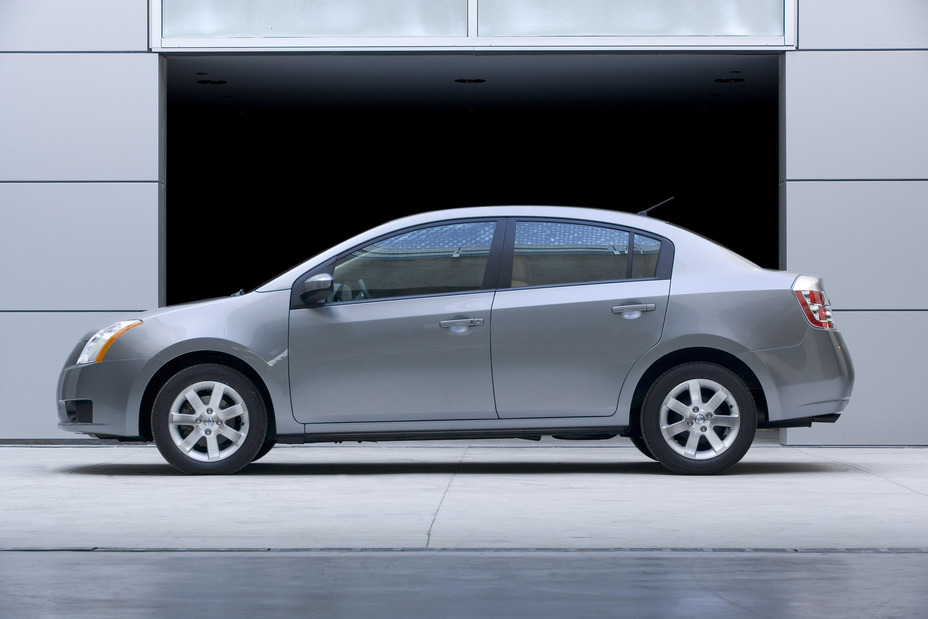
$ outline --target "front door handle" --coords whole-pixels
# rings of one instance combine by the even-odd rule
[[[640,304],[634,304],[615,306],[611,309],[614,314],[621,314],[624,319],[635,319],[641,316],[642,312],[656,311],[656,304],[650,303],[644,303]]]
[[[452,319],[440,321],[439,326],[443,328],[467,327],[472,326],[480,326],[484,324],[484,318],[461,318],[459,319]]]

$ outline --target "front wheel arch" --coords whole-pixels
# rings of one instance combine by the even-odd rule
[[[277,430],[273,400],[265,383],[260,376],[250,365],[239,358],[231,355],[214,351],[202,351],[183,355],[173,359],[161,367],[148,382],[140,402],[138,422],[139,434],[145,441],[154,441],[151,426],[151,418],[154,401],[162,387],[171,377],[184,368],[199,364],[215,364],[229,367],[240,372],[248,378],[258,391],[264,401],[267,412],[267,438],[276,442]]]

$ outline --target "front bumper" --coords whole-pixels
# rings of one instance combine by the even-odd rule
[[[138,410],[131,410],[132,388],[145,364],[146,359],[138,359],[77,365],[72,364],[77,355],[72,354],[59,377],[57,392],[59,429],[64,431],[99,436],[131,439],[140,437]],[[84,346],[81,342],[77,351]]]

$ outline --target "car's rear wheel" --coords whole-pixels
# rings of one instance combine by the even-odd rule
[[[646,444],[655,458],[671,471],[684,474],[714,474],[726,470],[741,460],[753,442],[757,423],[756,406],[749,390],[737,375],[724,367],[711,363],[695,362],[673,367],[654,382],[645,399],[642,409],[641,427]]]
[[[644,455],[653,460],[657,460],[653,454],[642,436],[638,435],[631,435],[629,437],[634,446]]]
[[[157,446],[163,457],[173,466],[183,472],[193,474],[227,474],[236,472],[252,461],[265,443],[267,420],[266,405],[253,383],[244,374],[226,366],[215,364],[201,364],[183,369],[170,378],[160,390],[155,400],[152,413],[152,431]]]

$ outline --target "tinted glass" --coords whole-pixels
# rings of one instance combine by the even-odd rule
[[[784,33],[784,0],[484,0],[479,0],[478,23],[480,36],[641,36],[645,37],[684,36],[774,36]]]
[[[644,236],[640,234],[635,234],[634,241],[631,278],[648,278],[655,277],[658,263],[658,258],[661,247],[661,243],[659,240]]]
[[[444,225],[420,229],[383,239],[340,258],[334,266],[335,293],[329,301],[338,302],[380,298],[464,292],[483,288],[484,276],[496,224],[492,222],[475,222]]]
[[[323,37],[467,36],[467,0],[162,0],[162,30],[164,38],[300,38]]]
[[[517,223],[511,283],[512,287],[548,285],[654,277],[661,242],[639,235],[635,236],[630,260],[629,248],[631,235],[625,230],[593,225],[527,221]]]

